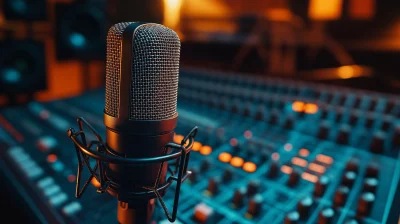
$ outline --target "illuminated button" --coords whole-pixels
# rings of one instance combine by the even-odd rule
[[[297,224],[300,220],[300,214],[296,211],[291,211],[293,212],[289,212],[285,217],[284,224]]]
[[[50,154],[47,156],[47,160],[49,163],[53,163],[57,161],[57,156],[54,154]]]
[[[300,101],[296,101],[292,103],[292,110],[296,112],[303,112],[305,104],[303,103],[305,102]]]
[[[306,219],[308,216],[310,212],[312,205],[313,207],[314,202],[312,198],[313,197],[308,196],[299,201],[297,205],[297,209],[300,215],[301,219]]]
[[[237,167],[241,167],[243,165],[244,161],[242,158],[238,157],[234,157],[230,160],[232,161],[230,162],[232,166]]]
[[[254,217],[259,215],[261,211],[263,202],[264,201],[263,197],[259,194],[258,194],[254,196],[254,197],[249,200],[247,212],[250,216]]]
[[[315,196],[320,197],[325,193],[327,187],[330,182],[329,178],[326,176],[322,176],[317,180],[319,181],[315,184],[314,193]]]
[[[202,146],[200,150],[200,153],[203,155],[207,155],[211,154],[212,150],[213,149],[209,146]]]
[[[318,177],[318,176],[311,174],[307,172],[303,172],[301,175],[302,179],[303,179],[310,182],[315,183],[317,182],[319,178]]]
[[[299,155],[303,157],[307,157],[309,154],[310,153],[308,149],[302,148],[301,150],[300,148]]]
[[[51,185],[43,189],[44,195],[47,195],[45,196],[49,197],[61,191],[61,189],[59,185],[58,185],[55,184]]]
[[[40,150],[45,151],[45,152],[50,150],[54,148],[58,145],[57,139],[51,136],[44,136],[38,140],[37,145]]]
[[[251,173],[255,172],[257,168],[256,164],[255,164],[251,162],[245,162],[243,165],[243,170],[247,172]]]
[[[326,172],[326,168],[323,166],[315,163],[311,163],[308,167],[309,170],[315,173],[320,174],[324,174]]]
[[[37,186],[40,188],[45,188],[51,185],[53,185],[54,181],[55,182],[53,178],[48,176],[48,177],[43,178],[41,179],[37,182]]]
[[[365,215],[369,214],[372,208],[373,204],[375,200],[375,196],[373,193],[369,192],[366,192],[362,194],[359,200],[358,206],[357,208],[357,212],[361,215]]]
[[[357,174],[355,172],[351,171],[348,171],[344,173],[342,180],[343,185],[350,187],[353,185],[357,177]]]
[[[340,186],[337,190],[334,197],[334,202],[335,206],[343,206],[346,202],[348,195],[350,191],[350,190],[348,187],[344,186]]]
[[[221,162],[228,163],[230,162],[232,158],[231,154],[230,154],[226,152],[222,152],[218,157],[218,158]]]
[[[101,187],[101,185],[99,181],[95,178],[92,178],[91,182],[93,186],[97,188]]]
[[[309,104],[305,104],[304,107],[304,112],[308,114],[316,114],[318,111],[318,106],[316,104],[308,103]]]
[[[331,165],[333,162],[333,158],[329,156],[323,154],[319,154],[318,156],[317,154],[316,160],[326,165]]]
[[[69,174],[67,178],[70,183],[71,181],[71,183],[76,181],[76,176],[73,174]],[[93,179],[95,179],[94,177]]]
[[[363,189],[366,192],[370,192],[375,193],[376,190],[378,186],[379,182],[376,178],[367,178],[364,180]]]
[[[251,196],[257,193],[258,193],[258,192],[260,188],[260,182],[256,180],[252,180],[248,183],[247,188],[247,195]]]
[[[29,178],[34,179],[40,177],[44,173],[43,169],[37,166],[33,167],[29,168],[31,169],[25,170],[25,172]]]
[[[196,205],[194,209],[194,219],[202,223],[206,223],[210,219],[214,212],[213,208],[210,207],[204,203],[199,203],[201,204]]]
[[[202,144],[199,142],[195,141],[193,144],[192,149],[194,151],[198,151],[202,148]]]
[[[306,160],[296,157],[293,157],[291,160],[292,164],[295,165],[302,167],[306,167],[308,163]]]
[[[64,192],[61,192],[57,194],[50,197],[50,201],[49,199],[50,204],[56,207],[61,205],[62,204],[67,201],[68,197]]]
[[[63,213],[68,216],[71,216],[76,214],[82,210],[82,207],[80,203],[75,201],[73,202],[72,202],[64,206],[62,210]]]
[[[237,208],[243,206],[244,200],[244,198],[246,194],[246,189],[245,187],[241,187],[241,188],[235,190],[234,195],[232,201],[234,207]]]
[[[58,161],[57,161],[53,163],[52,162],[51,166],[54,170],[58,172],[62,172],[63,171],[65,166],[64,165],[62,162]]]
[[[335,215],[335,211],[331,208],[325,208],[319,213],[318,224],[331,224]]]

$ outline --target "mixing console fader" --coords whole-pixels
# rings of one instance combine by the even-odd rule
[[[220,224],[239,223],[363,223],[368,224],[397,223],[399,219],[398,195],[400,172],[400,96],[273,78],[260,78],[241,75],[184,69],[180,74],[178,104],[178,127],[173,141],[180,142],[185,134],[194,126],[199,126],[199,133],[193,146],[189,166],[192,173],[181,189],[177,223],[216,223]],[[77,161],[74,148],[66,133],[67,128],[76,127],[76,117],[83,117],[100,133],[104,134],[105,130],[103,122],[104,91],[98,90],[73,98],[44,103],[33,102],[23,106],[0,110],[0,168],[16,186],[38,217],[51,223],[116,223],[116,199],[106,194],[98,195],[94,189],[88,189],[81,199],[74,198]],[[155,223],[169,224],[159,205],[153,218]],[[164,197],[167,206],[172,208],[173,185]],[[99,186],[98,182],[92,180],[92,185]]]

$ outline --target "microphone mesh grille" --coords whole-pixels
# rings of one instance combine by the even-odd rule
[[[121,48],[121,44],[122,36],[123,32],[128,25],[133,22],[124,22],[113,25],[109,30],[107,36],[106,69],[106,73],[105,108],[105,112],[109,115],[114,117],[118,117],[119,94],[120,78],[120,70]]]
[[[179,67],[180,51],[180,40],[176,33],[170,29],[161,25],[155,24],[147,24],[138,27],[135,32],[133,42],[132,84],[131,87],[130,120],[161,120],[171,118],[176,115]]]

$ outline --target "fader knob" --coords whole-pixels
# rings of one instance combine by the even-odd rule
[[[327,139],[329,135],[329,130],[330,132],[331,127],[330,123],[326,121],[324,121],[320,124],[318,132],[318,138],[323,139]]]
[[[279,166],[280,166],[278,162],[274,160],[272,160],[270,164],[269,171],[268,170],[267,175],[269,178],[273,178],[277,176],[279,170]]]
[[[291,187],[295,186],[299,182],[300,176],[300,174],[298,170],[297,169],[293,169],[290,175],[289,174],[289,178],[287,184]]]
[[[370,192],[375,193],[378,186],[379,182],[376,178],[365,178],[363,185],[363,190],[366,192]]]
[[[366,172],[366,176],[369,177],[377,177],[379,173],[380,167],[380,165],[379,164],[375,162],[371,162],[367,167]]]
[[[348,171],[358,172],[359,166],[359,160],[357,159],[351,159],[351,161],[350,159],[346,165],[345,170]]]
[[[380,131],[379,131],[374,134],[370,147],[371,152],[378,153],[383,153],[384,149],[385,140],[386,138],[386,134],[384,132]]]
[[[341,144],[347,144],[349,140],[350,130],[351,130],[349,125],[343,125],[339,128],[339,132],[337,138],[337,142]]]
[[[243,206],[244,200],[244,198],[246,194],[246,189],[245,187],[241,187],[241,188],[235,190],[234,195],[232,201],[233,205],[238,208],[239,207]]]
[[[373,193],[369,192],[366,192],[362,194],[359,200],[359,204],[358,205],[357,210],[360,215],[366,215],[369,213],[370,213],[372,207],[375,200],[375,196]]]
[[[300,215],[301,219],[306,219],[308,216],[310,212],[311,207],[313,206],[314,202],[313,198],[309,196],[306,197],[299,201],[298,206],[297,204],[297,209]]]
[[[249,200],[248,206],[247,213],[253,216],[257,216],[260,212],[262,208],[263,200],[264,200],[262,196],[260,194],[256,194],[254,197]]]
[[[272,110],[270,115],[269,122],[269,123],[274,124],[276,124],[278,120],[279,115],[279,111],[275,110]]]
[[[188,177],[191,182],[196,182],[197,180],[199,171],[197,167],[196,169],[195,167],[191,169],[189,170],[191,170],[191,174],[188,176],[190,177]]]
[[[326,176],[321,176],[315,185],[314,191],[314,195],[318,197],[321,197],[324,193],[325,192],[327,187],[330,182],[329,178]]]
[[[260,182],[256,180],[253,180],[249,182],[247,186],[247,195],[251,196],[257,193],[258,193],[260,186]]]
[[[357,177],[357,174],[355,172],[351,171],[348,171],[344,173],[342,180],[343,185],[350,187],[353,185]]]
[[[285,219],[284,224],[297,224],[300,220],[300,216],[299,212],[295,211],[291,211],[293,212],[289,212],[285,217]]]
[[[319,213],[318,224],[331,224],[335,215],[335,211],[331,208],[325,208]]]
[[[350,191],[350,190],[348,187],[344,186],[340,186],[337,190],[334,197],[334,202],[335,206],[343,206],[346,202],[348,195]]]
[[[212,194],[217,194],[219,192],[219,188],[220,182],[219,178],[215,178],[217,177],[209,179],[208,183],[208,187],[207,190]]]
[[[222,180],[223,178],[223,182],[226,182],[224,183],[231,181],[233,177],[233,171],[231,167],[227,167],[224,172],[223,175]]]

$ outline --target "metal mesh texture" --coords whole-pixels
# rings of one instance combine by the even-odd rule
[[[178,79],[180,52],[180,40],[176,33],[170,29],[161,25],[155,24],[147,24],[138,27],[135,32],[133,40],[133,52],[132,75],[130,115],[130,120],[162,120],[174,117],[176,113],[178,84]]]
[[[106,68],[106,79],[105,102],[105,112],[109,115],[114,117],[118,117],[119,95],[120,76],[121,50],[121,44],[122,36],[123,32],[128,25],[133,22],[124,22],[116,24],[109,29],[107,37]]]

